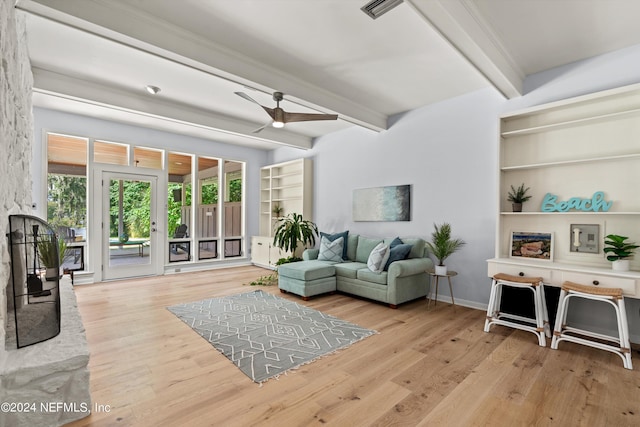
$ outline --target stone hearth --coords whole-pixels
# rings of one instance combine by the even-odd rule
[[[0,426],[59,426],[89,415],[91,408],[91,400],[89,388],[89,351],[84,328],[78,309],[74,291],[69,278],[65,277],[60,281],[61,309],[61,331],[59,335],[49,340],[20,349],[8,348],[6,361],[0,368],[0,402],[15,405],[15,411],[0,411]]]

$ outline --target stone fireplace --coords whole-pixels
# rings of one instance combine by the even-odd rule
[[[89,352],[73,289],[69,279],[63,279],[60,284],[60,305],[61,321],[60,334],[51,339],[19,349],[7,341],[7,287],[11,282],[11,260],[8,248],[9,215],[31,213],[32,197],[32,175],[31,171],[33,131],[32,104],[31,100],[33,81],[27,50],[25,17],[14,8],[15,0],[0,0],[0,100],[0,168],[0,227],[5,235],[0,240],[0,403],[6,404],[0,412],[0,426],[59,426],[88,415],[91,408],[88,364]]]

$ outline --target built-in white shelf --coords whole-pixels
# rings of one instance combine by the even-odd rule
[[[503,116],[500,122],[499,158],[498,176],[500,193],[497,209],[496,245],[495,258],[489,261],[489,275],[498,271],[518,274],[522,272],[541,276],[553,284],[559,285],[564,280],[577,280],[590,284],[590,277],[601,278],[600,282],[624,288],[626,296],[640,297],[640,258],[638,254],[631,261],[631,273],[616,276],[603,253],[605,235],[612,234],[628,236],[630,242],[640,242],[640,206],[637,189],[640,182],[640,84],[538,106]],[[553,262],[523,257],[511,257],[511,233],[519,231],[553,233]],[[607,202],[613,203],[609,211],[593,211],[543,212],[539,210],[547,193],[556,196],[558,203],[572,198],[589,199],[597,192],[602,192]],[[598,254],[583,253],[571,251],[571,228],[572,224],[590,224],[599,226]],[[511,204],[506,198],[510,188],[521,184],[531,188],[532,199],[524,204],[525,212],[510,212]]]

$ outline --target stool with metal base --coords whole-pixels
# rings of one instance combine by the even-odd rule
[[[514,276],[502,273],[497,273],[493,278],[490,297],[484,329],[485,332],[489,332],[491,325],[497,324],[531,332],[537,336],[540,346],[546,347],[546,337],[551,337],[548,315],[545,298],[543,280],[541,277],[530,277]],[[527,289],[532,290],[535,313],[535,318],[531,318],[508,313],[504,313],[500,312],[500,308],[502,291],[502,286]]]
[[[563,340],[613,352],[621,357],[625,368],[632,369],[631,352],[627,319],[622,288],[603,288],[578,284],[566,281],[562,286],[552,341],[551,348],[558,349],[558,343]],[[618,338],[568,326],[566,322],[569,301],[572,297],[588,299],[608,303],[615,309],[618,327]],[[601,341],[613,342],[617,345],[606,344]]]

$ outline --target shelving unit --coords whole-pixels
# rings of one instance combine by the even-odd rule
[[[550,284],[559,285],[565,280],[577,277],[586,285],[596,281],[602,286],[621,285],[628,296],[640,296],[640,255],[631,261],[631,272],[617,272],[612,270],[602,251],[606,234],[620,234],[629,237],[631,241],[640,242],[640,198],[638,191],[640,180],[640,84],[553,103],[503,116],[500,123],[501,128],[499,168],[499,182],[500,198],[497,210],[496,258],[489,260],[489,275],[499,272],[531,274],[544,277]],[[511,235],[512,231],[533,232],[552,232],[554,236],[553,261],[548,261],[511,256]],[[575,197],[588,199],[598,191],[604,192],[606,201],[614,202],[608,212],[585,212],[572,210],[568,212],[542,212],[542,202],[547,193],[555,194],[560,202]],[[599,224],[599,253],[595,254],[571,251],[571,224]],[[531,188],[532,199],[524,204],[523,213],[513,213],[507,195],[511,185],[517,187],[522,183]]]
[[[273,267],[279,258],[289,256],[276,248],[272,247],[272,240],[275,226],[278,218],[295,212],[302,215],[306,219],[312,220],[312,159],[298,159],[292,161],[266,166],[260,170],[260,222],[259,226],[260,236],[252,236],[252,253],[251,257],[254,264]],[[282,211],[278,217],[273,212],[275,206],[280,206]]]

